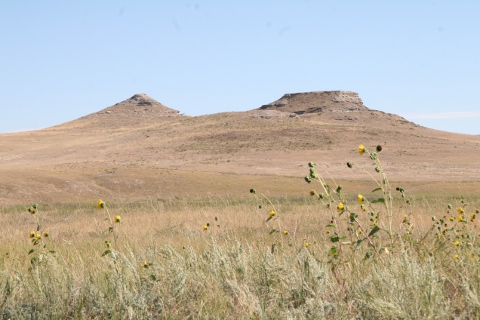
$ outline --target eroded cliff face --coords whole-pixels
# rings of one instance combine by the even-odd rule
[[[364,106],[363,102],[357,93],[350,91],[314,91],[316,92],[293,93],[284,95],[280,99],[260,107],[259,110],[275,110],[293,113],[299,115],[307,113],[316,113],[328,111],[335,112],[364,111],[370,110]]]

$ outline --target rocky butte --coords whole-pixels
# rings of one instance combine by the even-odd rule
[[[283,95],[280,99],[260,107],[261,110],[268,110],[272,109],[280,111],[294,113],[299,115],[307,113],[315,113],[327,111],[339,112],[364,111],[369,110],[363,104],[363,102],[357,93],[350,91],[315,91],[317,92],[293,93]]]
[[[326,120],[340,120],[355,121],[376,118],[384,118],[390,121],[397,121],[407,123],[411,123],[400,116],[370,109],[364,106],[363,102],[358,93],[350,91],[345,91],[337,90],[335,91],[319,91],[299,93],[291,93],[283,95],[280,99],[260,107],[256,110],[274,110],[299,115],[317,115]]]

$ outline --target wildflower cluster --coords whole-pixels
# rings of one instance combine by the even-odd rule
[[[203,227],[203,231],[207,231],[209,229],[210,225],[209,221],[208,223],[206,223]],[[219,219],[216,215],[214,219],[216,221],[218,229],[219,227],[220,229]]]
[[[32,264],[39,262],[39,258],[45,253],[50,253],[52,254],[56,252],[53,250],[47,250],[47,244],[46,240],[50,237],[50,233],[42,228],[38,211],[38,206],[39,205],[35,204],[27,208],[27,211],[31,214],[34,219],[36,227],[35,230],[30,231],[29,236],[31,243],[35,247],[29,250],[28,254],[31,255],[36,253],[38,255],[33,255],[31,259]]]
[[[382,146],[377,146],[375,152],[369,152],[364,145],[360,145],[358,149],[359,155],[368,154],[374,165],[377,178],[355,162],[347,162],[347,168],[359,168],[371,177],[378,187],[371,191],[372,195],[380,191],[381,195],[370,200],[362,194],[357,194],[356,199],[358,205],[350,204],[349,198],[344,194],[342,186],[337,184],[325,168],[318,164],[309,162],[309,175],[304,178],[309,183],[315,181],[320,184],[322,192],[311,189],[309,194],[321,201],[327,210],[330,210],[331,216],[330,220],[326,227],[325,234],[331,243],[331,247],[329,251],[330,261],[333,267],[344,262],[339,258],[349,250],[357,251],[363,244],[367,244],[364,258],[379,257],[383,253],[388,253],[392,250],[395,240],[395,234],[393,227],[392,197],[390,184],[382,168],[378,155],[382,150]],[[332,182],[328,183],[321,173],[326,174]],[[387,235],[383,240],[380,234]]]
[[[108,227],[108,231],[112,236],[113,243],[115,246],[118,238],[118,227],[115,225],[119,225],[122,221],[122,219],[120,215],[115,215],[112,219],[106,204],[103,200],[99,199],[97,203],[97,209],[101,210],[105,213],[106,217],[104,220],[108,222],[109,226]],[[112,241],[108,240],[105,240],[105,246],[107,250],[101,255],[104,256],[113,252],[111,250],[112,246]]]
[[[261,193],[257,193],[256,189],[250,189],[250,193],[255,195],[256,199],[260,202],[258,208],[262,210],[262,215],[266,216],[265,222],[270,229],[269,234],[270,236],[277,234],[283,235],[284,239],[287,239],[288,243],[292,238],[288,237],[290,235],[290,231],[283,226],[277,210],[272,202],[268,197]],[[281,243],[280,238],[274,237],[275,242],[271,246],[271,250],[273,253],[276,246]],[[265,200],[271,209],[265,211],[262,204]],[[302,246],[305,248],[309,245],[305,240]],[[295,236],[295,230],[293,230],[293,239]],[[271,226],[274,222],[277,226]],[[292,242],[288,244],[292,247]]]
[[[431,229],[435,229],[433,250],[429,253],[432,254],[441,250],[448,252],[454,259],[458,259],[460,250],[464,250],[473,258],[478,257],[478,253],[473,245],[476,241],[476,233],[477,227],[476,218],[479,213],[479,209],[468,209],[468,204],[462,201],[455,211],[452,205],[448,204],[445,214],[439,218],[432,216],[433,225]]]

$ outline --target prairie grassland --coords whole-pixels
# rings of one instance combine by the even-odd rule
[[[351,190],[323,177],[322,166],[309,162],[309,173],[304,179],[311,189],[302,197],[270,197],[250,188],[250,197],[173,198],[139,201],[66,203],[5,207],[1,216],[2,232],[0,236],[0,313],[3,319],[105,319],[219,319],[379,319],[480,318],[480,247],[477,240],[480,202],[477,193],[463,192],[456,193],[427,189],[412,195],[401,185],[393,187],[383,170],[377,152],[369,152],[360,144],[359,155],[367,153],[375,167],[373,174],[353,162],[346,163],[349,169],[362,170],[373,179],[360,190]]]
[[[366,319],[443,318],[478,318],[480,314],[480,275],[476,220],[463,224],[458,223],[458,207],[469,217],[480,204],[476,195],[461,195],[439,196],[433,192],[416,199],[408,195],[410,206],[395,196],[393,226],[397,233],[392,247],[384,233],[378,232],[374,241],[387,241],[387,246],[376,247],[381,254],[365,257],[376,245],[361,244],[353,251],[353,244],[345,244],[335,257],[331,254],[333,229],[328,226],[334,216],[339,214],[335,207],[328,208],[315,196],[266,199],[261,197],[175,199],[114,203],[107,203],[104,209],[98,209],[96,202],[78,203],[39,204],[31,214],[22,206],[4,208],[1,216],[2,232],[0,236],[0,312],[2,318],[33,319],[59,318],[66,319],[120,318],[129,319],[210,319],[215,318],[238,319],[349,319],[357,317]],[[358,210],[357,193],[346,191],[344,198]],[[348,219],[339,218],[336,228],[345,232],[350,225]],[[370,210],[384,214],[383,203],[373,203]],[[415,227],[408,233],[404,218],[406,214]],[[445,216],[439,231],[432,215],[438,220]],[[365,199],[373,199],[373,194],[364,191]],[[121,216],[121,224],[113,221],[116,215]],[[268,222],[271,210],[276,213]],[[447,231],[443,232],[443,224],[448,225]]]

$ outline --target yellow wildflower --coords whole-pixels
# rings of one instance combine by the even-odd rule
[[[36,239],[40,239],[41,238],[41,234],[39,233],[36,234]]]
[[[287,230],[284,230],[283,233],[284,236],[287,236],[289,234]]]
[[[203,231],[206,231],[208,228],[208,226],[206,225],[203,226]]]
[[[455,218],[452,216],[450,216],[449,220],[452,221],[454,221]]]
[[[452,257],[455,259],[458,259],[458,254],[456,254]]]
[[[308,247],[309,243],[305,241],[303,244],[303,247]]]
[[[363,154],[366,150],[364,146],[363,145],[362,143],[359,147],[359,154],[362,155],[363,155]]]
[[[97,208],[99,209],[103,209],[105,207],[105,203],[100,199],[97,203]]]
[[[342,212],[344,210],[344,206],[343,203],[339,203],[337,207],[337,211],[340,212]]]
[[[36,232],[32,231],[30,233],[30,238],[34,238],[35,237],[35,233]]]
[[[457,246],[461,243],[457,240],[457,241],[454,242],[454,245]]]
[[[360,205],[362,205],[364,201],[364,199],[363,195],[359,194],[358,194],[357,198],[358,196],[358,201]]]
[[[272,209],[269,213],[270,217],[273,217],[275,215],[275,211],[273,210]]]
[[[460,215],[457,220],[459,221],[457,222],[462,222],[463,221],[463,217],[464,216]]]
[[[458,215],[460,215],[464,213],[464,211],[462,207],[459,207],[457,210]]]
[[[115,223],[120,223],[121,221],[121,217],[118,215],[117,214],[114,218]]]

